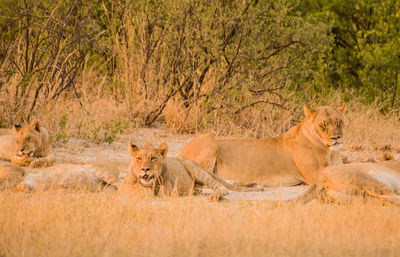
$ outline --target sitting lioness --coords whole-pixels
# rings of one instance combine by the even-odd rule
[[[343,113],[346,107],[343,105],[337,109],[327,106],[322,106],[313,111],[304,105],[305,118],[299,124],[280,136],[261,140],[217,140],[209,135],[203,135],[193,139],[184,146],[179,156],[192,160],[198,163],[208,171],[216,174],[222,178],[236,181],[239,185],[260,184],[264,186],[291,186],[304,183],[309,184],[315,183],[320,170],[330,165],[342,164],[340,153],[343,130]]]
[[[14,164],[19,166],[42,167],[49,166],[53,164],[55,160],[52,150],[52,146],[47,129],[41,126],[38,121],[33,121],[27,126],[14,125],[13,129],[2,129],[0,136],[0,159],[10,161]]]
[[[149,142],[140,148],[130,142],[129,149],[131,156],[131,161],[128,174],[122,182],[119,190],[123,193],[132,192],[131,188],[138,182],[144,187],[151,187],[155,196],[160,192],[166,195],[171,195],[175,193],[180,196],[194,194],[201,192],[201,186],[205,185],[213,190],[214,196],[221,197],[229,193],[225,188],[235,191],[262,191],[262,188],[257,188],[239,187],[232,185],[215,175],[209,173],[199,165],[190,160],[183,158],[167,158],[168,147],[166,143],[162,143],[156,150]]]

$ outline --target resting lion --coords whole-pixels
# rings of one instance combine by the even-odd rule
[[[400,161],[384,161],[377,163],[369,163],[365,162],[357,163],[352,163],[327,167],[320,172],[320,177],[313,188],[306,193],[310,196],[306,199],[311,200],[315,198],[330,201],[347,202],[358,196],[367,196],[379,199],[386,202],[390,202],[400,204]]]
[[[215,175],[209,173],[200,166],[192,161],[182,158],[167,158],[168,147],[166,143],[162,143],[156,150],[149,142],[140,148],[129,142],[129,149],[131,156],[131,161],[128,174],[124,179],[121,184],[119,191],[123,193],[127,193],[131,192],[133,187],[138,183],[145,187],[151,187],[155,196],[160,192],[166,195],[171,195],[176,194],[180,196],[201,193],[201,187],[204,185],[212,189],[215,196],[223,196],[228,194],[227,189],[235,191],[262,191],[262,188],[258,188],[238,187],[229,183]]]
[[[304,183],[309,184],[315,183],[321,169],[330,165],[342,164],[340,153],[342,136],[344,105],[336,109],[328,106],[317,107],[314,112],[304,105],[305,118],[299,124],[280,136],[261,140],[217,140],[210,135],[203,135],[193,139],[184,146],[179,156],[192,160],[198,163],[208,171],[214,173],[227,180],[235,180],[240,186],[255,183],[265,186],[291,186]]]
[[[0,189],[15,189],[19,191],[23,191],[55,189],[61,189],[74,190],[83,189],[93,191],[97,191],[106,188],[111,188],[118,189],[120,182],[118,176],[119,172],[117,166],[113,163],[101,163],[81,165],[73,164],[57,164],[51,167],[28,169],[12,165],[12,164],[4,162],[0,162]]]
[[[27,126],[14,125],[13,129],[1,129],[0,136],[0,159],[10,161],[14,164],[20,166],[41,167],[51,166],[55,160],[54,155],[52,152],[52,146],[47,129],[41,126],[38,121],[33,121]]]

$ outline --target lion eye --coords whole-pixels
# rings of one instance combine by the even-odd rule
[[[342,121],[341,120],[337,120],[337,125],[341,125]]]
[[[31,139],[29,135],[27,138],[26,136],[26,140],[30,140]]]
[[[151,157],[151,161],[154,161],[158,158],[155,157]]]
[[[138,162],[142,161],[142,158],[141,157],[137,157],[136,159]]]
[[[320,127],[324,130],[328,129],[327,128],[327,125],[325,123],[321,123],[323,124],[320,124]]]

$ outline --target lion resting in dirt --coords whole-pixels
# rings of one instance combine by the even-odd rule
[[[227,189],[237,191],[262,191],[262,188],[255,188],[239,187],[232,185],[219,177],[206,171],[199,165],[190,160],[183,158],[167,158],[168,147],[166,143],[162,143],[156,150],[149,142],[140,148],[129,142],[129,149],[131,156],[131,161],[128,174],[124,179],[121,184],[119,191],[123,193],[127,193],[135,191],[131,189],[138,183],[145,187],[151,187],[155,196],[160,192],[166,195],[173,195],[175,194],[179,196],[195,194],[201,192],[201,187],[205,185],[213,190],[214,196],[221,197],[228,194]]]
[[[53,166],[44,168],[26,169],[4,162],[0,162],[0,189],[15,189],[19,191],[23,191],[55,189],[80,190],[98,191],[106,188],[117,189],[120,183],[118,176],[119,172],[117,166],[113,162],[81,165],[73,164],[57,164]]]
[[[265,186],[291,186],[304,183],[312,184],[317,181],[319,171],[323,168],[332,165],[342,164],[340,153],[342,136],[344,105],[336,109],[328,106],[322,106],[313,111],[304,105],[305,118],[299,124],[280,136],[261,140],[217,140],[209,135],[203,135],[193,139],[184,146],[179,156],[192,160],[198,163],[208,171],[214,173],[227,180],[235,180],[240,186],[255,183]]]
[[[52,146],[47,129],[41,126],[38,121],[33,121],[27,126],[14,125],[13,129],[2,129],[0,133],[0,159],[10,161],[14,164],[20,166],[41,167],[51,166],[55,160],[52,150]]]
[[[352,163],[327,167],[320,172],[320,177],[310,190],[301,196],[308,201],[316,198],[317,199],[325,201],[350,202],[354,198],[358,196],[367,196],[379,199],[385,202],[390,202],[400,204],[400,161],[385,161],[377,163],[369,163],[365,162],[357,163]]]

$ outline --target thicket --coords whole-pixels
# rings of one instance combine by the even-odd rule
[[[215,125],[223,119],[249,128],[251,121],[237,122],[248,117],[255,110],[265,108],[293,110],[298,105],[319,98],[329,98],[333,91],[341,91],[345,101],[356,97],[368,103],[380,101],[383,111],[397,110],[399,106],[398,78],[400,45],[399,25],[399,3],[395,1],[284,0],[272,1],[227,0],[209,1],[170,0],[136,1],[114,0],[72,0],[62,1],[40,0],[0,0],[0,117],[6,125],[27,120],[70,100],[81,106],[82,112],[90,115],[89,105],[104,98],[114,106],[122,106],[126,110],[123,123],[136,119],[139,125],[149,126],[157,122],[164,122],[169,126],[179,125],[181,132]],[[196,124],[184,124],[195,116]],[[59,119],[67,119],[66,110]],[[179,121],[170,113],[179,113]]]

